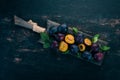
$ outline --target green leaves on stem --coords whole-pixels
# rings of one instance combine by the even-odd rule
[[[99,36],[101,35],[97,34],[93,36],[95,37],[92,38],[92,42],[95,43],[99,40]]]
[[[104,51],[107,51],[111,48],[108,46],[100,46],[100,49]]]
[[[43,43],[43,47],[45,48],[49,48],[50,47],[50,43],[51,41],[47,33],[43,32],[44,33],[40,33],[41,39],[41,40]]]
[[[78,28],[74,27],[72,28],[74,32],[74,33],[78,33],[78,31],[79,33]]]

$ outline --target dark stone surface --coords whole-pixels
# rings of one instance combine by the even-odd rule
[[[104,0],[57,0],[23,0],[17,1],[13,0],[9,1],[5,0],[0,2],[0,55],[0,80],[81,80],[89,80],[87,79],[94,80],[120,80],[120,47],[120,25],[119,21],[120,17],[120,13],[119,9],[120,5],[120,1],[118,0],[108,0],[110,1]],[[38,43],[39,38],[40,38],[39,34],[35,33],[30,30],[25,29],[18,26],[13,25],[12,20],[14,14],[15,16],[15,14],[27,20],[31,19],[37,22],[38,22],[38,24],[46,27],[45,19],[51,19],[58,22],[62,23],[66,23],[71,26],[77,26],[87,33],[92,34],[98,33],[102,35],[101,38],[102,38],[108,41],[111,48],[110,52],[106,56],[103,65],[99,67],[95,65],[82,61],[70,56],[61,56],[57,55],[50,50],[48,49],[43,49],[41,44]]]

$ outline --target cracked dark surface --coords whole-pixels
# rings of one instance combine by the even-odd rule
[[[3,2],[1,1],[1,5],[0,12],[1,10],[0,19],[0,80],[46,80],[50,79],[55,80],[81,80],[79,79],[86,80],[90,79],[93,80],[119,80],[120,78],[120,44],[120,10],[119,12],[120,2],[117,0],[110,0],[109,2],[106,0],[90,0],[92,1],[86,0],[78,0],[74,1],[70,0],[48,0],[50,1],[44,0],[35,0],[37,1],[31,0],[22,0],[17,2],[17,1],[12,0],[12,1],[8,3],[9,2],[5,0]],[[70,26],[76,26],[85,32],[86,32],[93,35],[94,34],[99,33],[101,36],[101,38],[108,41],[111,48],[110,52],[106,56],[103,65],[99,67],[100,66],[93,65],[93,64],[82,61],[70,56],[61,56],[57,55],[50,50],[48,49],[43,49],[41,44],[39,42],[40,35],[31,31],[32,30],[25,29],[18,26],[15,26],[12,21],[13,17],[13,15],[17,15],[22,18],[26,20],[32,19],[33,21],[38,22],[39,25],[46,27],[45,19],[50,19],[60,23],[66,23]],[[8,5],[8,7],[5,6]]]

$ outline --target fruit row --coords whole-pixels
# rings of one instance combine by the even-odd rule
[[[74,32],[74,30],[69,30],[66,24],[63,24],[57,27],[54,27],[54,26],[49,29],[48,33],[51,39],[52,39],[51,48],[57,49],[64,54],[65,53],[69,51],[68,55],[69,54],[71,54],[76,56],[79,55],[84,59],[90,61],[88,60],[93,60],[97,62],[99,62],[103,60],[104,56],[104,54],[105,52],[101,50],[100,45],[100,44],[96,42],[94,43],[93,43],[91,38],[87,37],[81,33],[77,32]]]

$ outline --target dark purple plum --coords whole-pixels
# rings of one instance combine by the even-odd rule
[[[92,58],[92,54],[90,52],[86,51],[83,53],[82,52],[82,57],[88,60],[91,60]]]
[[[59,46],[57,41],[53,41],[51,45],[51,48],[58,48],[58,46]]]
[[[79,34],[75,35],[75,41],[78,45],[79,44],[83,43],[84,38],[82,34],[78,33]]]
[[[65,36],[64,34],[58,33],[59,34],[55,34],[54,36],[57,41],[61,41],[64,40]]]
[[[93,45],[92,43],[91,49],[93,54],[99,52],[99,45],[95,43]]]
[[[63,34],[67,33],[68,29],[67,25],[65,24],[60,25],[57,29],[57,31],[60,33],[65,33]]]
[[[72,54],[77,54],[79,50],[79,49],[77,45],[70,45],[70,50]]]
[[[49,35],[52,36],[56,33],[57,33],[57,28],[55,27],[51,27],[48,32]]]
[[[94,59],[97,61],[102,61],[104,57],[104,54],[100,52],[99,52],[94,55]]]

